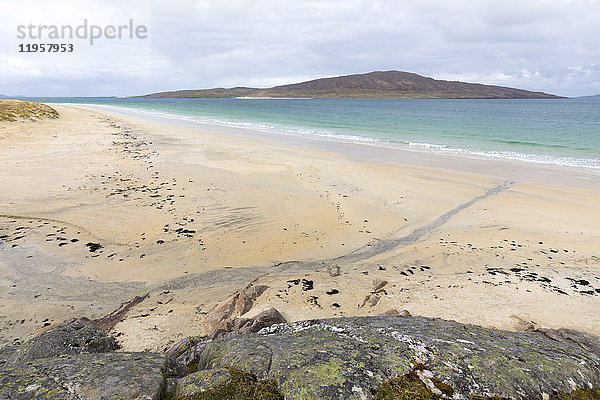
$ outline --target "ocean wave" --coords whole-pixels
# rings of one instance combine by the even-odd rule
[[[124,109],[153,117],[173,119],[196,124],[206,124],[228,128],[236,128],[245,130],[303,137],[310,137],[321,140],[347,142],[397,148],[410,151],[434,153],[481,159],[492,159],[551,165],[555,166],[573,168],[584,168],[590,172],[600,173],[600,158],[583,158],[543,154],[537,154],[506,150],[507,151],[457,148],[444,144],[435,143],[406,141],[396,138],[375,138],[358,134],[341,133],[331,130],[309,127],[297,127],[261,122],[243,121],[196,115],[189,115],[150,108],[146,109],[139,107],[125,107],[100,105],[105,108]],[[572,149],[567,146],[514,140],[492,139],[491,141],[507,145],[524,146],[540,148],[557,148]]]
[[[178,114],[157,110],[150,109],[148,110],[138,109],[141,113],[153,116],[165,118],[170,118],[200,123],[201,124],[208,124],[227,127],[240,128],[257,131],[284,134],[288,134],[304,136],[309,136],[327,139],[345,141],[350,141],[356,143],[362,143],[367,142],[374,143],[380,140],[364,136],[337,133],[329,130],[305,127],[295,127],[261,122],[239,121],[203,116]]]
[[[598,158],[592,159],[560,156],[535,154],[506,151],[485,151],[459,150],[462,152],[468,152],[474,156],[478,156],[488,158],[500,159],[516,161],[520,161],[539,164],[546,164],[567,167],[585,168],[600,172],[600,159]]]

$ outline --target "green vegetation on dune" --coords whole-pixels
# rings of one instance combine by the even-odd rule
[[[34,121],[42,119],[55,119],[59,117],[59,115],[57,111],[48,105],[32,102],[16,100],[0,100],[0,122],[30,121]]]

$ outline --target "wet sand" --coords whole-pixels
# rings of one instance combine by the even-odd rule
[[[125,350],[161,350],[182,336],[207,334],[203,318],[214,306],[254,279],[270,287],[257,300],[248,316],[274,306],[289,320],[336,316],[377,315],[391,309],[505,329],[524,329],[529,326],[566,327],[600,334],[600,316],[597,312],[600,289],[600,177],[579,172],[509,163],[462,159],[356,145],[266,136],[244,132],[220,132],[78,106],[57,106],[59,120],[0,124],[0,307],[0,345],[21,341],[35,328],[75,316],[100,317],[135,295],[150,292],[149,297],[130,311],[114,330]],[[339,265],[341,274],[331,277],[329,268]],[[374,294],[381,281],[388,282]]]

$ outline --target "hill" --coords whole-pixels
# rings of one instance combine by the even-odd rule
[[[397,71],[376,71],[368,73],[318,79],[300,83],[279,86],[263,89],[244,87],[207,89],[199,90],[184,90],[156,93],[138,97],[163,98],[226,98],[245,97],[258,98],[262,97],[281,98],[418,98],[495,99],[540,99],[561,98],[554,95],[541,92],[534,92],[513,88],[455,81],[438,80],[407,72]]]
[[[600,94],[595,94],[597,95],[582,96],[576,98],[580,99],[600,99]]]

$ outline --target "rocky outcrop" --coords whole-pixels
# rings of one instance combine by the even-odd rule
[[[245,333],[255,333],[264,328],[269,327],[275,324],[279,324],[287,322],[283,316],[274,308],[269,309],[264,311],[252,318],[241,318],[235,319],[232,328],[232,332],[244,334]]]
[[[456,398],[468,398],[473,395],[496,396],[518,399],[541,399],[558,392],[570,392],[578,387],[600,387],[600,357],[581,348],[552,340],[537,333],[519,333],[494,330],[437,319],[405,316],[392,317],[362,317],[308,321],[284,325],[274,325],[255,334],[243,335],[230,335],[222,339],[199,343],[189,350],[195,364],[191,369],[216,370],[232,368],[250,372],[261,378],[274,378],[287,399],[370,399],[385,379],[410,374],[418,376],[433,393],[443,394],[439,388],[451,388]]]
[[[198,367],[199,355],[198,351],[199,346],[203,346],[209,341],[226,336],[229,334],[245,334],[258,332],[262,329],[269,327],[275,324],[279,324],[287,322],[276,309],[272,308],[262,312],[253,318],[236,318],[229,326],[230,332],[223,329],[218,329],[214,331],[205,339],[195,336],[184,338],[178,341],[174,344],[165,352],[170,361],[169,366],[169,376],[174,377],[180,377],[184,376],[191,371],[195,371]]]
[[[123,399],[160,400],[164,389],[165,381],[166,359],[164,355],[149,353],[112,353],[82,354],[59,357],[45,358],[13,365],[10,369],[0,370],[0,398],[8,400],[59,399],[77,400],[86,399]]]
[[[255,301],[268,287],[264,285],[254,285],[251,283],[241,291],[236,292],[229,298],[223,302],[216,305],[212,311],[207,315],[204,321],[205,330],[210,333],[207,338],[214,339],[225,336],[229,332],[244,333],[258,332],[258,330],[276,323],[286,323],[285,319],[276,309],[272,308],[264,311],[252,318],[243,317],[252,307]]]
[[[4,366],[10,357],[17,351],[19,347],[17,346],[3,346],[5,347],[0,347],[0,370],[4,368]]]
[[[44,399],[130,399],[159,400],[164,392],[167,360],[166,355],[149,353],[114,353],[116,346],[115,339],[109,336],[86,319],[78,319],[42,332],[17,348],[11,347],[0,348],[0,399],[15,400]]]
[[[204,321],[206,332],[214,332],[221,329],[230,333],[233,329],[233,323],[236,318],[242,316],[251,309],[255,301],[268,287],[264,285],[254,285],[251,283],[242,290],[234,293],[230,298],[220,304],[216,305],[214,309],[207,315]]]
[[[44,358],[85,353],[99,353],[106,352],[116,349],[116,344],[115,339],[111,337],[91,323],[88,319],[77,319],[63,325],[57,326],[42,333],[20,346],[17,351],[8,358],[6,362],[6,367],[10,367],[18,363]]]
[[[19,347],[0,347],[0,399],[17,400],[44,399],[134,399],[159,400],[164,398],[167,385],[173,399],[184,399],[206,392],[213,398],[246,399],[263,392],[265,399],[346,399],[400,398],[393,392],[403,385],[420,392],[427,398],[484,399],[564,399],[572,397],[552,397],[559,393],[568,393],[578,388],[600,388],[600,357],[596,352],[600,338],[572,330],[546,330],[542,332],[511,332],[494,330],[444,320],[404,315],[313,320],[288,324],[274,322],[283,318],[272,308],[237,327],[246,334],[231,332],[218,339],[192,337],[179,341],[164,354],[114,352],[114,341],[87,320],[77,320],[48,330]]]
[[[101,329],[106,332],[108,332],[119,322],[124,318],[126,314],[131,308],[145,300],[149,294],[148,292],[141,296],[135,296],[131,299],[121,304],[118,308],[114,310],[110,313],[92,321],[95,326]]]
[[[591,334],[571,329],[553,329],[539,328],[534,331],[538,332],[551,339],[563,343],[579,347],[587,351],[595,353],[600,358],[600,338]]]

